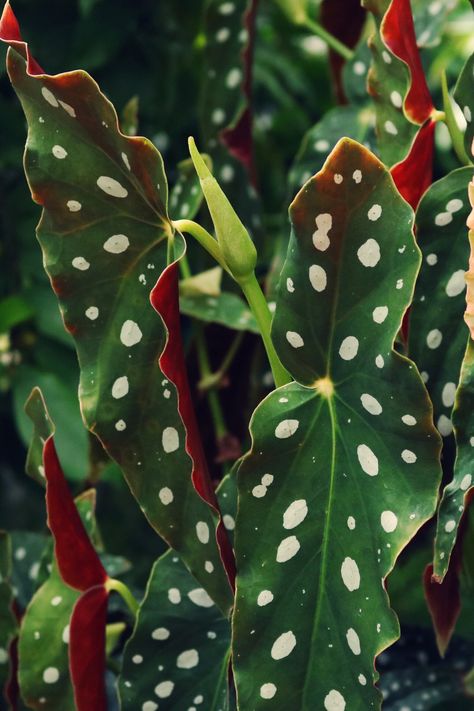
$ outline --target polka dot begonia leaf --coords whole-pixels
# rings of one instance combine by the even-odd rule
[[[372,64],[368,77],[368,89],[375,102],[377,121],[377,135],[380,154],[383,161],[390,166],[402,160],[408,152],[419,126],[427,120],[433,111],[431,99],[424,75],[418,50],[409,0],[364,0],[363,4],[375,19],[376,29],[369,42],[373,58]]]
[[[472,169],[462,168],[452,172],[432,185],[421,201],[416,214],[417,242],[422,252],[422,263],[410,312],[408,349],[410,357],[415,361],[422,375],[434,406],[435,422],[441,434],[446,437],[452,433],[451,412],[453,405],[468,333],[463,320],[466,287],[464,275],[468,263],[469,253],[466,225],[466,220],[470,209],[467,194],[467,186],[472,175]]]
[[[29,124],[24,166],[34,200],[44,208],[37,232],[43,252],[44,264],[59,301],[66,329],[73,335],[81,369],[79,394],[83,419],[121,469],[150,524],[172,546],[179,549],[185,563],[223,609],[229,609],[233,597],[219,551],[230,548],[217,529],[219,517],[191,406],[179,331],[177,262],[167,268],[167,245],[173,231],[167,212],[168,190],[161,155],[147,138],[126,136],[119,130],[116,112],[92,78],[82,70],[51,76],[43,73],[29,53],[8,3],[0,23],[0,38],[9,44],[7,63],[10,79],[19,97]],[[192,533],[198,521],[209,527],[210,535],[206,546]],[[174,256],[177,261],[185,252],[184,240],[178,233],[174,237]],[[208,576],[204,570],[205,560],[213,560],[214,576]]]
[[[200,101],[200,119],[202,143],[212,159],[213,173],[249,231],[257,241],[261,234],[261,208],[259,198],[252,184],[254,177],[251,107],[250,103],[257,0],[211,0],[206,5],[204,16],[203,80]]]
[[[74,695],[69,670],[70,619],[74,607],[81,594],[65,584],[61,577],[56,563],[54,561],[48,578],[34,595],[27,608],[21,624],[19,643],[19,681],[22,697],[29,708],[56,711],[60,708],[69,711],[75,711]],[[95,503],[95,491],[86,492],[76,499],[76,505],[84,525],[91,535],[95,525],[94,513]]]
[[[454,97],[462,111],[466,122],[466,127],[464,137],[465,147],[467,155],[471,157],[471,161],[474,157],[473,143],[474,141],[474,124],[473,120],[474,114],[474,104],[472,88],[472,84],[474,72],[474,54],[472,54],[467,61],[460,75],[454,91]]]
[[[11,539],[8,533],[0,529],[0,688],[3,689],[6,682],[10,675],[11,671],[10,645],[15,637],[17,629],[17,623],[12,610],[13,598],[11,579],[12,557],[12,550]]]
[[[210,711],[227,708],[228,685],[227,681],[230,645],[230,624],[214,604],[203,588],[199,586],[173,551],[169,551],[156,561],[148,582],[146,594],[141,604],[133,633],[126,645],[119,687],[122,710],[127,711],[169,710],[194,708]]]
[[[297,381],[274,391],[258,407],[251,421],[252,449],[243,461],[238,474],[239,501],[235,537],[238,576],[233,631],[233,662],[239,702],[243,709],[323,709],[327,711],[362,711],[379,708],[381,696],[374,686],[377,677],[373,659],[398,638],[398,624],[387,597],[384,582],[400,552],[434,511],[440,478],[440,439],[434,427],[429,399],[415,365],[392,349],[411,296],[421,257],[413,236],[413,212],[397,193],[389,172],[367,149],[348,139],[342,139],[331,153],[322,171],[305,184],[290,208],[292,233],[281,277],[272,334],[281,361]]]
[[[472,501],[474,470],[473,462],[474,442],[474,351],[472,315],[474,311],[474,294],[472,288],[474,276],[474,231],[473,212],[468,216],[470,253],[468,273],[462,275],[468,285],[467,289],[465,318],[469,331],[459,317],[460,340],[462,334],[467,335],[467,346],[462,363],[458,387],[453,383],[448,395],[454,399],[452,418],[457,449],[452,480],[444,490],[438,514],[433,566],[433,580],[440,583],[447,573],[458,533],[459,522]],[[473,182],[469,184],[470,207],[474,212]],[[472,169],[465,169],[463,174],[467,182],[472,176]],[[442,392],[446,395],[446,385]]]

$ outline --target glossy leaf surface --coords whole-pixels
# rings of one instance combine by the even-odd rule
[[[133,634],[126,646],[120,685],[120,692],[123,711],[134,711],[138,708],[149,709],[187,709],[193,706],[211,711],[224,711],[228,708],[227,691],[227,680],[230,639],[230,625],[203,589],[199,587],[176,555],[171,550],[157,560],[152,570],[144,599],[141,604]]]
[[[238,473],[239,505],[236,530],[237,594],[233,633],[233,655],[239,702],[242,708],[344,709],[365,710],[378,707],[381,698],[375,687],[374,658],[398,637],[398,625],[381,581],[389,574],[400,551],[434,511],[440,476],[439,439],[433,426],[430,402],[415,366],[393,350],[393,342],[411,298],[420,258],[412,232],[413,212],[398,195],[388,172],[368,150],[345,138],[335,148],[321,172],[305,185],[289,209],[293,230],[282,274],[272,334],[280,359],[297,381],[270,394],[258,407],[251,422],[253,446]]]
[[[217,518],[212,508],[214,501],[193,420],[181,416],[191,411],[185,373],[178,371],[178,391],[156,364],[165,347],[168,330],[149,302],[148,280],[161,274],[167,263],[167,237],[172,231],[167,215],[167,185],[161,156],[150,142],[140,137],[127,137],[119,132],[115,110],[88,75],[80,71],[52,76],[27,72],[27,46],[20,40],[9,5],[3,14],[0,36],[11,45],[8,55],[8,72],[28,118],[29,130],[25,166],[34,199],[44,207],[38,232],[46,267],[60,302],[66,328],[74,335],[81,368],[80,399],[86,425],[98,436],[109,454],[119,463],[132,490],[153,527],[172,545],[181,551],[186,562],[223,608],[230,605],[230,590],[214,534]],[[170,279],[157,290],[177,309],[177,280]],[[210,580],[203,574],[204,562],[211,557],[216,571]],[[194,534],[198,523],[210,531],[205,544]],[[185,247],[178,234],[175,239],[175,256],[182,256]],[[178,335],[171,340],[176,348],[182,347]],[[184,358],[175,352],[173,358],[182,365]],[[180,327],[175,318],[172,327]]]
[[[466,226],[466,220],[470,210],[467,195],[467,187],[473,171],[468,168],[460,168],[433,184],[422,200],[416,213],[417,241],[423,256],[422,264],[410,313],[409,353],[422,373],[434,407],[435,421],[441,434],[447,437],[452,431],[451,415],[468,333],[463,320],[465,305],[465,283],[464,274],[468,264],[469,248]]]

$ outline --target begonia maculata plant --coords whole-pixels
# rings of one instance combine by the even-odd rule
[[[201,128],[182,145],[183,163],[167,167],[154,142],[136,134],[136,117],[119,114],[88,72],[77,70],[49,75],[34,58],[7,1],[0,23],[0,38],[7,47],[7,73],[28,122],[24,167],[32,199],[38,206],[38,247],[79,365],[78,399],[83,423],[97,461],[111,463],[127,483],[137,507],[162,550],[143,585],[135,581],[124,558],[106,551],[102,537],[100,475],[72,481],[55,440],[64,424],[49,414],[47,397],[35,386],[24,408],[34,427],[25,469],[45,493],[48,534],[40,550],[16,543],[5,531],[0,538],[0,670],[7,708],[53,711],[197,711],[347,711],[473,708],[474,646],[461,647],[455,630],[460,613],[472,603],[473,533],[469,507],[474,489],[474,269],[473,169],[474,57],[468,58],[451,96],[445,75],[432,79],[436,54],[419,28],[435,42],[456,3],[386,0],[269,1],[280,22],[328,45],[335,104],[307,133],[289,172],[280,233],[271,235],[260,190],[259,157],[254,150],[254,72],[258,72],[259,19],[263,4],[255,0],[211,0],[203,4],[202,28],[196,28],[205,77],[200,104],[184,108],[201,116]],[[409,628],[399,641],[404,598],[418,594],[426,636],[434,632],[438,650],[418,669]],[[241,368],[250,406],[241,438],[229,435],[221,389]],[[26,555],[35,582],[26,601],[19,599],[13,569]],[[219,456],[210,456],[196,402],[207,397]],[[229,346],[221,365],[212,371],[213,330]],[[438,130],[448,144],[451,169],[440,168]],[[258,353],[249,374],[245,351]]]

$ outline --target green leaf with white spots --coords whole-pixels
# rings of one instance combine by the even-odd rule
[[[204,51],[203,81],[200,102],[201,143],[212,158],[213,172],[248,231],[258,237],[261,230],[261,208],[257,193],[251,183],[253,169],[249,87],[251,78],[253,47],[253,38],[255,31],[256,0],[210,0],[206,5],[204,19],[205,46]]]
[[[474,125],[473,119],[474,115],[474,95],[472,89],[474,70],[474,53],[468,59],[460,75],[454,91],[454,98],[459,105],[463,113],[466,120],[466,128],[464,138],[466,151],[468,156],[473,157]]]
[[[56,562],[53,562],[50,574],[46,581],[37,591],[30,602],[22,620],[19,639],[19,682],[22,697],[29,708],[53,711],[74,711],[75,707],[72,686],[69,673],[68,648],[69,636],[69,623],[73,608],[81,593],[67,586],[61,578]],[[76,504],[89,535],[93,535],[95,520],[93,514],[95,503],[95,493],[92,489],[76,499]]]
[[[21,609],[25,608],[31,599],[37,587],[41,569],[46,559],[50,562],[48,543],[48,538],[44,535],[40,533],[24,531],[17,531],[10,534],[11,538],[13,560],[12,577],[12,581],[15,591],[15,597]]]
[[[222,292],[215,296],[180,296],[180,311],[184,314],[205,322],[212,323],[217,323],[232,329],[242,331],[249,331],[255,333],[260,333],[254,317],[245,302],[236,294],[226,292]]]
[[[384,20],[393,0],[363,0],[362,4],[373,15],[376,26],[375,32],[369,40],[369,46],[372,53],[372,64],[368,76],[368,87],[375,104],[377,141],[381,158],[389,167],[402,160],[408,153],[419,126],[409,117],[404,105],[412,80],[408,65],[396,56],[385,41],[384,32]]]
[[[398,625],[382,584],[403,548],[434,511],[440,478],[440,441],[434,427],[429,399],[415,366],[392,348],[411,297],[421,257],[412,232],[413,211],[398,195],[389,172],[367,149],[345,138],[333,150],[322,171],[304,186],[289,209],[293,230],[281,279],[272,333],[279,356],[296,381],[273,392],[258,407],[251,421],[252,447],[238,472],[239,502],[235,538],[238,577],[233,632],[233,662],[240,708],[282,708],[366,711],[380,706],[380,695],[373,685],[377,678],[373,659],[398,638]]]
[[[441,434],[445,437],[452,432],[451,413],[461,365],[466,345],[467,332],[463,320],[465,305],[465,282],[464,275],[469,261],[469,245],[466,233],[466,220],[470,210],[467,194],[467,186],[472,176],[472,169],[462,168],[452,172],[432,185],[422,199],[416,213],[417,241],[422,253],[423,258],[410,315],[409,342],[409,354],[421,371],[434,406],[435,421]]]
[[[197,586],[196,582],[173,551],[167,551],[153,566],[146,593],[139,610],[134,631],[125,648],[123,666],[119,686],[122,711],[154,711],[158,709],[188,709],[193,707],[209,711],[226,711],[228,707],[228,693],[227,684],[230,644],[230,625],[203,589]]]
[[[17,631],[17,623],[12,609],[13,597],[11,582],[11,561],[12,555],[10,535],[7,532],[0,530],[0,702],[3,687],[10,674],[9,653],[9,647]]]
[[[418,47],[423,48],[439,46],[445,29],[447,17],[457,5],[457,0],[422,0],[411,0],[413,16]]]
[[[367,105],[370,99],[367,87],[368,72],[371,64],[372,55],[368,45],[366,37],[363,37],[354,52],[354,57],[343,65],[342,74],[344,92],[350,104],[361,105]]]
[[[346,136],[365,144],[372,148],[375,144],[374,123],[374,114],[370,107],[341,106],[328,111],[320,121],[308,131],[305,136],[289,175],[289,185],[292,196],[296,193],[305,182],[317,171],[321,169],[328,155],[340,139]]]
[[[230,591],[214,533],[218,515],[193,487],[193,460],[186,450],[187,432],[178,411],[177,388],[162,375],[157,362],[164,349],[168,333],[163,322],[149,302],[150,287],[167,266],[167,242],[173,230],[167,214],[168,189],[162,158],[152,144],[142,137],[127,137],[119,132],[116,111],[91,78],[82,70],[53,76],[27,73],[24,45],[18,43],[8,51],[8,71],[27,118],[29,129],[25,158],[25,168],[34,199],[44,207],[37,233],[43,252],[45,266],[58,297],[66,328],[73,334],[81,368],[80,397],[82,414],[87,427],[99,438],[109,455],[119,463],[130,487],[153,528],[171,545],[180,551],[187,565],[223,609],[231,605]],[[175,259],[182,257],[185,247],[181,235],[174,235]],[[216,572],[210,578],[203,573],[205,561],[211,558]],[[206,542],[196,536],[196,525],[207,531]],[[200,468],[196,478],[206,476]]]

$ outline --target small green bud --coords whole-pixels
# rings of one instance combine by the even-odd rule
[[[196,147],[193,137],[188,140],[191,157],[200,181],[202,190],[212,218],[218,243],[225,263],[234,277],[238,281],[253,273],[257,262],[257,253],[254,245],[248,233],[216,179],[212,175],[210,171]]]

